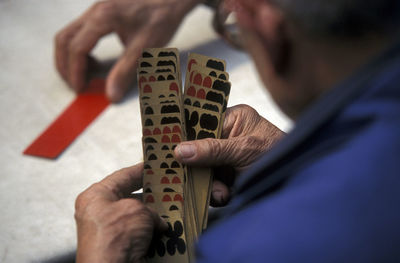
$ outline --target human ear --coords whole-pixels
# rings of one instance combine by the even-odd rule
[[[257,50],[259,56],[270,59],[268,60],[276,74],[283,76],[289,71],[291,51],[292,51],[290,38],[287,29],[287,21],[282,11],[267,0],[240,0],[241,8],[237,15],[243,30],[248,32],[256,36],[255,40],[262,48]]]

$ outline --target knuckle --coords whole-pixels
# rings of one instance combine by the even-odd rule
[[[114,12],[115,7],[116,7],[114,2],[112,1],[102,1],[95,3],[93,6],[93,13],[92,18],[97,21],[103,21],[111,16]]]
[[[78,195],[75,201],[75,217],[78,218],[82,218],[87,209],[93,201],[95,196],[94,193],[96,193],[100,183],[96,183],[92,185],[87,189]]]
[[[57,46],[61,46],[65,44],[67,42],[68,34],[64,31],[66,30],[61,30],[63,31],[59,31],[56,35],[55,34],[54,41]]]
[[[256,110],[250,106],[245,104],[240,104],[239,106],[238,104],[238,109],[239,109],[241,114],[246,116],[247,117],[251,116],[252,117],[258,116],[258,114]]]
[[[205,139],[205,140],[207,144],[208,151],[204,152],[204,154],[208,156],[212,156],[216,157],[220,156],[223,151],[221,143],[217,140],[216,139],[212,139],[208,138],[209,139]]]
[[[75,217],[77,220],[82,218],[87,207],[89,202],[88,201],[88,195],[86,191],[78,195],[75,201]]]
[[[72,41],[69,46],[68,49],[70,54],[73,55],[80,55],[84,53],[84,49],[82,45],[79,45],[79,44],[75,42],[77,41]]]
[[[242,143],[243,144],[242,147],[245,148],[258,148],[259,144],[261,143],[259,139],[257,137],[253,136],[247,136],[243,138]]]

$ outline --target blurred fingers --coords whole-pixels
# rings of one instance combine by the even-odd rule
[[[132,39],[125,51],[111,70],[107,78],[106,89],[106,94],[109,99],[114,102],[120,101],[128,90],[130,86],[134,80],[136,76],[137,61],[141,54],[142,50],[145,46],[149,44],[149,37],[148,33],[143,33],[143,30],[142,33],[138,34],[136,39]]]
[[[230,198],[230,191],[226,184],[222,183],[221,181],[215,180],[214,179],[211,195],[210,205],[214,207],[219,207],[224,206],[229,202]]]
[[[82,90],[85,86],[86,82],[86,72],[88,63],[88,59],[90,51],[94,48],[99,39],[113,30],[110,26],[99,26],[95,25],[91,22],[88,22],[79,30],[71,41],[68,48],[68,77],[69,83],[74,90],[78,92]]]

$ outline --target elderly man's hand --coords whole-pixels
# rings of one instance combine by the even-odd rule
[[[175,154],[178,160],[185,164],[204,167],[216,167],[215,178],[212,194],[213,199],[212,204],[217,206],[224,205],[229,199],[229,187],[234,179],[234,170],[238,171],[242,170],[252,163],[262,154],[271,148],[273,144],[281,138],[284,134],[278,128],[262,117],[252,108],[246,105],[238,105],[227,109],[223,128],[222,139],[207,139],[184,142],[178,145],[175,150]]]
[[[77,92],[81,91],[85,86],[88,63],[94,60],[89,55],[99,39],[108,34],[113,32],[117,33],[125,48],[124,52],[112,69],[107,79],[106,93],[110,100],[117,101],[122,98],[135,76],[136,62],[141,54],[141,50],[145,47],[157,47],[165,45],[171,38],[186,14],[197,4],[200,0],[109,0],[96,3],[81,16],[58,33],[55,39],[55,60],[57,69],[65,81]]]
[[[85,191],[79,195],[76,201],[76,211],[75,216],[77,224],[78,236],[77,262],[139,262],[146,254],[153,235],[154,230],[162,231],[167,229],[167,224],[153,211],[137,200],[130,198],[131,192],[141,188],[142,180],[143,163],[116,172],[90,187]]]

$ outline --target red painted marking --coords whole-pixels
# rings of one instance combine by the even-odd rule
[[[202,79],[201,74],[197,73],[199,74],[196,74],[194,78],[193,83],[197,85],[202,85],[203,80]]]
[[[205,99],[206,95],[206,93],[204,89],[199,89],[197,92],[197,98],[204,99]]]
[[[171,140],[171,142],[179,142],[177,143],[181,142],[180,136],[176,134],[173,134]]]
[[[156,80],[155,76],[150,76],[149,79],[150,82],[155,82]]]
[[[204,78],[203,82],[203,86],[209,88],[213,87],[212,86],[212,79],[209,77],[205,77],[207,78]]]
[[[161,182],[161,184],[170,184],[170,182],[168,178],[169,177],[164,177],[166,176],[162,177]]]
[[[143,89],[143,93],[152,93],[152,89],[151,86],[147,85],[145,85]]]
[[[193,97],[197,96],[196,95],[196,89],[192,86],[190,86],[187,91],[187,95]]]
[[[154,203],[155,201],[153,195],[148,195],[146,198],[145,203]]]
[[[172,201],[171,197],[169,195],[165,195],[162,199],[162,202],[168,202]]]
[[[183,202],[183,198],[180,194],[176,194],[174,197],[174,201],[179,201]]]
[[[172,132],[174,133],[178,133],[181,134],[181,128],[179,126],[175,125],[173,128]]]
[[[179,177],[175,176],[172,180],[172,184],[181,184],[181,181]]]
[[[23,154],[53,159],[60,155],[79,135],[109,104],[109,102],[104,93],[105,81],[103,80],[97,79],[91,81],[87,90],[83,93],[79,94],[76,98],[52,124],[24,150]]]
[[[197,64],[197,61],[195,59],[191,59],[188,64],[188,71],[191,72],[192,71],[191,68],[193,64]]]
[[[171,82],[169,89],[172,91],[176,91],[177,95],[179,95],[179,88],[177,84],[178,83],[173,82],[172,84]]]
[[[143,82],[147,82],[147,79],[143,76],[142,75],[139,79],[139,83],[140,87]]]
[[[151,170],[146,170],[146,174],[148,175],[152,175],[155,173]]]
[[[164,143],[170,143],[170,138],[166,135],[165,134],[162,138],[161,142]]]
[[[171,129],[167,126],[163,128],[163,134],[167,134],[171,133]]]
[[[143,132],[143,136],[147,136],[152,135],[151,130],[149,129],[145,129]]]
[[[160,135],[161,134],[161,130],[159,128],[155,128],[153,131],[153,135]]]

